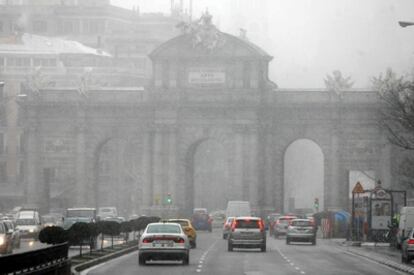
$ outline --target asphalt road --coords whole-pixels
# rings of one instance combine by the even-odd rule
[[[331,242],[324,240],[319,240],[316,246],[297,243],[286,245],[285,239],[278,239],[268,238],[267,247],[267,252],[263,253],[258,250],[237,250],[228,253],[226,241],[222,239],[220,229],[212,233],[198,232],[198,239],[197,248],[190,251],[190,266],[184,266],[177,262],[164,262],[150,263],[145,266],[138,266],[137,259],[137,252],[133,253],[103,264],[83,274],[95,275],[102,274],[139,275],[206,274],[239,274],[251,275],[300,274],[337,275],[341,274],[352,275],[362,274],[383,275],[403,274],[376,263],[346,253]]]

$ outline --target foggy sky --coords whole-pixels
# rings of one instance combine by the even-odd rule
[[[315,88],[324,87],[323,78],[334,70],[341,70],[343,75],[352,77],[355,82],[354,88],[370,88],[370,78],[378,75],[389,67],[401,74],[409,74],[412,70],[414,62],[414,27],[402,28],[398,26],[398,20],[414,21],[414,0],[408,0],[220,0],[193,0],[194,17],[198,18],[207,7],[213,17],[213,21],[222,31],[238,35],[240,27],[246,29],[248,38],[275,58],[271,63],[270,77],[282,88]],[[112,4],[128,8],[139,5],[141,12],[158,12],[169,13],[170,0],[112,0]]]

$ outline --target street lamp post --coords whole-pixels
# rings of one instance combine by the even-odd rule
[[[401,27],[405,28],[405,27],[414,25],[414,22],[402,21],[400,21],[398,22]]]

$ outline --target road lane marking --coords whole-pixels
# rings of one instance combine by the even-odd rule
[[[199,260],[199,265],[197,267],[196,272],[199,273],[202,271],[204,261],[208,254],[210,252],[217,242],[217,241],[218,240],[214,241],[212,245],[203,253]]]
[[[278,247],[276,245],[276,250],[287,263],[294,268],[295,268],[296,271],[300,272],[300,274],[304,274],[306,273],[299,268],[301,267],[295,266],[295,265],[293,261],[292,261],[282,253]]]

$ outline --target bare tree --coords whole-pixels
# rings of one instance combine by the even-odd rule
[[[412,78],[408,79],[403,77],[399,77],[390,69],[388,69],[385,74],[374,78],[372,81],[375,89],[379,91],[380,98],[385,105],[382,109],[380,121],[382,125],[388,131],[389,137],[389,141],[393,144],[407,150],[414,150],[414,81]]]

